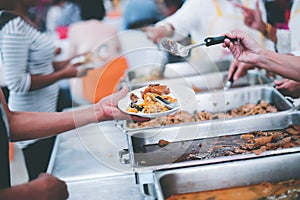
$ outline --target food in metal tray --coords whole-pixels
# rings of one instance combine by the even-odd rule
[[[166,151],[170,150],[171,151],[174,146],[181,146],[181,148],[184,148],[184,152],[175,162],[180,162],[194,160],[201,160],[233,155],[254,153],[258,155],[266,151],[296,147],[300,147],[300,126],[292,124],[286,128],[282,130],[258,131],[254,131],[237,135],[233,135],[202,139],[192,140],[186,141],[172,142],[164,141],[162,146],[161,140],[156,144],[150,144],[144,145],[136,149],[136,153],[144,153],[153,152],[161,149],[162,147]],[[170,145],[170,148],[167,147]]]
[[[171,114],[167,116],[159,117],[155,119],[145,122],[129,122],[128,127],[132,128],[155,127],[168,125],[186,123],[202,121],[207,120],[218,119],[231,118],[243,116],[257,115],[258,114],[273,113],[278,111],[278,109],[264,100],[262,100],[256,104],[252,103],[248,103],[244,105],[237,108],[231,110],[225,113],[213,113],[205,111],[198,112],[191,114],[185,111],[179,111],[174,114]]]
[[[259,184],[230,188],[214,190],[204,191],[191,193],[183,194],[172,195],[171,197],[167,198],[167,200],[211,200],[223,200],[227,199],[234,200],[261,200],[265,199],[266,200],[270,199],[279,200],[285,200],[300,199],[300,180],[295,180],[291,179],[293,180],[284,181],[276,183],[267,182],[263,182]]]

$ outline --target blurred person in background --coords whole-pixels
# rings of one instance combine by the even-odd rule
[[[110,96],[102,100],[93,106],[80,110],[72,112],[49,113],[41,112],[21,112],[11,111],[8,107],[4,96],[1,89],[0,92],[0,152],[0,199],[13,199],[40,200],[67,199],[69,196],[66,183],[49,174],[40,174],[36,179],[26,183],[14,186],[11,186],[10,179],[9,152],[9,141],[16,141],[32,139],[36,138],[49,137],[87,124],[116,119],[132,119],[138,121],[145,121],[147,119],[129,115],[121,112],[117,107],[117,102],[127,94],[128,90],[125,88],[118,93]],[[17,5],[17,0],[12,0],[8,1],[4,0],[0,0],[0,10],[9,10],[14,9]],[[0,12],[1,18],[3,20],[3,12]],[[74,116],[76,116],[76,125],[75,120]]]
[[[77,0],[51,0],[53,1],[46,14],[46,32],[53,40],[56,46],[57,52],[56,50],[56,55],[54,59],[56,61],[61,61],[70,58],[70,50],[68,38],[68,29],[69,25],[76,22],[81,21],[80,11]],[[60,111],[64,109],[72,106],[72,102],[70,90],[68,81],[62,80],[58,82],[59,87],[58,110]]]
[[[53,0],[53,4],[48,10],[46,17],[46,29],[49,34],[55,34],[56,32],[58,27],[67,27],[71,24],[75,22],[77,22],[81,20],[80,13],[80,9],[76,1],[66,0]]]
[[[68,35],[69,45],[70,43],[71,56],[75,56],[89,52],[93,53],[86,55],[91,57],[96,56],[95,58],[100,65],[95,68],[100,68],[106,63],[114,59],[120,55],[121,50],[121,46],[120,42],[118,38],[118,30],[114,26],[103,21],[106,14],[106,11],[102,0],[79,0],[78,3],[80,9],[82,21],[74,23],[69,26]],[[73,101],[79,104],[88,104],[89,102],[85,99],[84,94],[84,89],[82,85],[82,80],[78,78],[73,78],[75,79],[70,79],[70,88]],[[89,72],[85,78],[90,78],[89,74],[93,72]],[[100,76],[98,79],[100,80]]]
[[[106,14],[105,8],[102,0],[88,0],[90,1],[83,0],[79,0],[78,3],[80,9],[81,17],[82,21],[77,22],[73,23],[69,26],[68,35],[69,42],[72,51],[71,55],[74,56],[88,52],[92,50],[103,43],[107,45],[108,49],[107,53],[111,59],[118,55],[121,49],[120,43],[117,37],[118,31],[115,27],[107,23],[103,22],[103,20]]]
[[[300,1],[274,0],[276,1],[264,1],[264,5],[263,8],[266,9],[267,18],[267,22],[262,21],[262,14],[260,11],[258,1],[256,3],[256,9],[252,9],[246,8],[242,6],[236,5],[242,9],[243,9],[244,15],[244,21],[246,25],[263,33],[265,37],[273,41],[276,47],[277,52],[287,54],[296,55],[300,55],[300,47],[299,26],[298,28],[300,17],[299,13],[300,5]],[[300,83],[296,81],[284,78],[280,80],[278,79],[274,80],[275,86],[283,95],[286,95],[297,99],[300,95]],[[228,75],[229,78],[233,75],[233,71],[237,71],[234,74],[234,81],[245,75],[249,69],[253,69],[257,67],[251,64],[241,63],[235,60],[231,66]]]
[[[183,4],[183,1],[181,0],[160,0],[162,1],[157,1],[157,3],[161,13],[162,13],[163,18],[165,18],[172,15],[177,12],[178,8],[179,10]],[[168,63],[170,63],[183,62],[184,60],[185,59],[178,56],[175,56],[168,52]],[[181,45],[182,44],[186,44],[190,43],[190,38],[187,37],[180,40]]]
[[[40,31],[45,32],[46,30],[46,17],[48,10],[53,4],[52,0],[40,0],[35,6],[31,7],[28,11],[29,14],[28,14],[31,19],[36,25]]]
[[[1,23],[0,38],[0,49],[2,57],[3,68],[5,73],[6,84],[10,92],[9,99],[9,108],[14,111],[54,112],[57,108],[58,90],[58,85],[55,83],[60,80],[72,77],[76,77],[78,73],[77,67],[69,63],[69,60],[60,62],[52,62],[55,55],[55,46],[49,39],[45,33],[41,33],[36,27],[34,23],[28,18],[28,9],[36,4],[39,0],[19,0],[17,8],[11,11],[3,11],[0,18]],[[30,181],[37,177],[40,172],[45,172],[47,168],[55,137],[44,138],[44,139],[20,142],[16,143],[23,151],[24,157]]]
[[[160,20],[162,16],[159,12],[158,6],[154,0],[142,0],[144,1],[138,0],[129,0],[125,3],[124,7],[123,16],[123,27],[125,30],[130,29],[134,29],[139,28],[156,23]]]
[[[183,1],[181,0],[157,0],[157,3],[161,13],[162,13],[163,17],[167,17],[174,14],[178,9],[180,9],[183,4]]]
[[[219,36],[223,34],[224,32],[234,30],[242,30],[251,33],[259,43],[268,48],[273,48],[272,42],[265,40],[261,33],[246,26],[243,21],[243,14],[241,10],[235,6],[236,1],[250,8],[255,8],[255,1],[239,0],[234,1],[224,0],[187,0],[177,12],[170,16],[155,24],[155,27],[149,27],[144,29],[147,33],[149,38],[155,43],[159,43],[162,38],[168,37],[174,40],[178,41],[190,35],[192,44],[202,43],[206,37]],[[193,49],[188,60],[196,64],[201,64],[203,59],[204,60],[208,58],[213,61],[228,60],[232,60],[232,57],[227,49],[223,49],[218,46],[210,46],[212,47],[197,49]],[[206,68],[201,66],[202,69]],[[208,72],[210,69],[206,69]],[[201,53],[202,50],[204,54]]]

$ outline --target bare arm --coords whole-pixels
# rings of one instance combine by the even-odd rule
[[[300,61],[300,57],[296,56],[281,54],[279,54],[269,50],[264,50],[261,55],[263,55],[258,57],[257,65],[269,71],[273,72],[282,76],[296,81],[300,81],[300,67],[299,65]]]
[[[58,134],[87,124],[110,120],[127,119],[132,119],[138,121],[145,121],[149,119],[129,115],[122,112],[117,108],[117,104],[118,100],[122,98],[127,94],[128,90],[126,87],[119,92],[115,94],[108,96],[104,98],[96,104],[87,108],[80,110],[65,112],[54,112],[50,113],[36,112],[14,112],[9,110],[6,103],[2,91],[0,94],[1,102],[6,112],[8,118],[10,131],[10,137],[12,141],[17,141],[37,138],[46,137]]]
[[[244,33],[229,33],[225,34],[230,38],[238,38],[240,42],[232,42],[228,39],[225,40],[223,47],[228,47],[236,60],[242,62],[253,64],[268,71],[273,72],[287,78],[292,79],[296,81],[300,81],[300,66],[299,68],[300,57],[296,56],[279,54],[275,52],[262,48],[259,44],[248,35]]]
[[[53,62],[53,66],[55,70],[56,71],[60,70],[67,66],[67,65],[70,61],[72,59],[67,59],[69,60],[61,61],[57,61]]]
[[[256,9],[252,9],[248,8],[247,7],[240,4],[237,4],[235,5],[243,10],[244,20],[245,25],[246,25],[249,27],[259,31],[267,38],[271,40],[275,43],[277,42],[277,34],[276,36],[277,29],[270,25],[271,24],[266,23],[263,21],[259,7],[259,2],[260,1],[256,0]]]
[[[8,199],[13,200],[25,199],[36,200],[42,200],[63,199],[67,199],[69,195],[68,193],[66,184],[62,181],[50,175],[46,174],[41,174],[38,178],[28,183],[23,184],[5,189],[1,189],[0,192],[0,200]]]
[[[58,71],[56,71],[50,74],[44,75],[31,75],[31,83],[29,91],[32,91],[40,89],[48,86],[60,80],[67,78],[76,77],[78,72],[76,67],[70,64],[69,63],[66,67]]]

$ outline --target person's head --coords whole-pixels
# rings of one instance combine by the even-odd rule
[[[19,4],[18,2],[18,6],[20,6],[24,8],[30,8],[37,5],[40,1],[41,0],[18,0]]]
[[[165,15],[169,16],[173,14],[183,5],[183,1],[181,0],[164,0],[164,3],[167,9],[168,13]]]
[[[141,28],[155,23],[160,20],[160,14],[158,10],[157,4],[152,0],[129,0],[125,6],[123,16],[124,29],[130,29]]]
[[[101,20],[105,17],[106,13],[104,5],[102,0],[80,0],[79,3],[80,8],[81,12],[81,16],[83,20],[96,19]]]
[[[0,0],[0,10],[11,10],[16,8],[18,1],[19,0]]]

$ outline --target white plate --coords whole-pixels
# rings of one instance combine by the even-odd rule
[[[133,93],[140,98],[137,104],[139,104],[143,102],[143,100],[141,96],[141,92],[145,90],[148,86],[147,86],[129,92],[123,99],[119,100],[118,104],[118,108],[122,111],[129,114],[147,118],[155,118],[168,115],[174,113],[180,109],[181,108],[179,100],[171,88],[170,89],[170,94],[167,94],[173,98],[176,98],[178,103],[178,106],[170,110],[164,112],[154,113],[146,113],[140,112],[136,113],[132,112],[128,112],[127,109],[129,106],[131,102],[130,96],[132,92]]]
[[[104,61],[97,60],[97,58],[92,59],[90,56],[90,58],[84,55],[81,55],[76,57],[72,59],[71,59],[70,63],[74,65],[77,64],[78,64],[80,68],[81,67],[87,69],[92,69],[100,67],[104,65]]]

